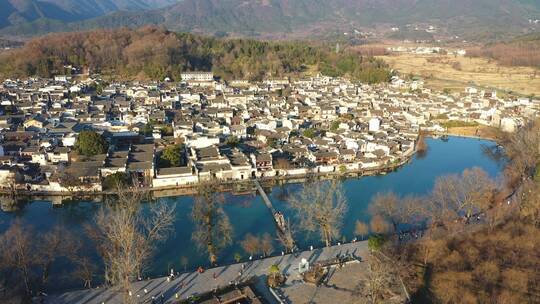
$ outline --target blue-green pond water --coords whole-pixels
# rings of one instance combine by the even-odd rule
[[[427,139],[429,150],[425,156],[421,157],[416,156],[410,163],[394,172],[384,175],[344,180],[344,187],[349,206],[343,221],[342,234],[348,240],[352,239],[356,220],[369,221],[368,206],[372,196],[379,192],[393,191],[401,195],[415,194],[422,195],[430,191],[437,177],[448,174],[459,173],[468,168],[480,167],[495,178],[499,175],[502,169],[502,164],[489,157],[485,152],[485,148],[492,148],[496,145],[490,141],[452,137],[445,141],[438,139]],[[191,237],[193,224],[190,217],[193,201],[193,197],[183,196],[160,199],[157,203],[171,204],[176,202],[176,213],[175,232],[168,240],[159,245],[147,272],[149,276],[165,275],[170,267],[181,270],[181,257],[187,257],[190,269],[207,263],[206,253],[198,251]],[[83,243],[87,243],[83,232],[85,223],[90,223],[95,213],[100,207],[99,203],[95,203],[83,201],[66,204],[59,208],[46,201],[33,201],[19,211],[12,213],[0,212],[0,233],[6,230],[12,221],[18,218],[37,232],[44,232],[59,224],[79,236]],[[268,210],[259,195],[247,195],[237,196],[227,193],[224,209],[229,218],[234,230],[233,244],[221,252],[220,263],[231,263],[235,253],[240,253],[244,258],[248,255],[242,250],[239,241],[243,239],[247,233],[258,235],[269,233],[275,237],[275,226]],[[294,224],[294,214],[288,207],[286,202],[281,199],[301,188],[303,184],[290,184],[274,187],[268,195],[277,209],[283,211],[286,217]],[[54,274],[57,288],[76,287],[69,277],[70,266],[59,261]],[[306,248],[310,245],[318,245],[318,238],[314,235],[309,236],[300,232],[295,237],[300,247]],[[87,244],[85,252],[99,263],[93,248]],[[279,254],[282,249],[276,241],[275,253]]]

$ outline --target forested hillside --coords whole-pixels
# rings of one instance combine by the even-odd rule
[[[432,192],[423,197],[409,197],[401,198],[392,193],[378,194],[370,205],[370,212],[379,219],[371,221],[372,231],[379,234],[370,244],[374,258],[368,261],[371,284],[362,283],[361,288],[372,293],[373,303],[389,303],[395,295],[394,290],[406,291],[406,297],[410,299],[410,303],[472,304],[485,303],[503,304],[512,303],[540,303],[540,207],[540,121],[529,121],[515,133],[501,135],[499,141],[504,147],[504,155],[507,161],[503,179],[496,181],[479,168],[466,169],[463,173],[436,178]],[[413,229],[412,236],[408,232],[396,238],[394,226],[410,227],[419,222],[427,224],[421,231]],[[493,157],[500,157],[501,151],[485,151]],[[395,282],[400,282],[402,288],[395,288]],[[410,236],[414,241],[408,241]],[[377,259],[381,255],[384,259]]]
[[[7,77],[18,77],[36,75],[48,77],[52,75],[66,73],[64,66],[69,65],[87,68],[93,73],[97,72],[126,77],[135,77],[159,80],[167,76],[177,80],[182,71],[200,70],[205,71],[211,70],[218,76],[225,78],[245,78],[253,80],[302,73],[308,69],[315,70],[331,76],[347,76],[367,82],[389,81],[390,72],[383,62],[373,58],[363,57],[351,52],[343,51],[338,54],[322,45],[313,45],[302,42],[270,42],[236,39],[223,40],[184,33],[176,33],[154,27],[147,27],[136,30],[125,29],[53,34],[29,41],[23,48],[7,52],[0,56],[0,73]]]
[[[509,163],[505,170],[505,180],[490,198],[489,191],[476,192],[470,191],[475,210],[482,210],[482,214],[474,220],[485,223],[476,229],[470,229],[471,222],[466,223],[469,227],[450,222],[449,213],[441,214],[439,225],[433,225],[424,241],[412,244],[413,252],[410,261],[422,266],[424,273],[422,289],[417,292],[418,300],[426,297],[437,303],[540,303],[540,236],[540,120],[529,122],[514,134],[506,135],[502,140]],[[452,202],[450,195],[437,196],[441,189],[450,189],[449,185],[456,185],[446,180],[438,180],[434,190],[434,197],[443,198],[434,200],[433,204]],[[454,193],[458,198],[463,188],[457,187],[446,194]],[[477,178],[470,189],[480,189],[481,181]],[[467,185],[466,178],[457,184]]]
[[[485,57],[493,59],[504,65],[515,66],[528,66],[540,68],[540,33],[520,37],[510,41],[492,44],[480,48],[476,48],[468,50],[469,56],[476,57]]]

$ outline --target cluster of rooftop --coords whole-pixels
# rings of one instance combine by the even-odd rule
[[[214,80],[212,73],[183,73],[181,82],[118,82],[106,84],[99,76],[82,78],[59,76],[52,79],[5,80],[0,91],[0,184],[4,189],[49,192],[59,192],[79,190],[102,191],[108,176],[120,174],[130,177],[142,187],[162,189],[194,185],[205,180],[241,181],[253,178],[300,177],[310,174],[346,173],[380,169],[409,159],[414,153],[420,130],[445,131],[437,122],[440,118],[495,126],[511,132],[522,123],[523,117],[535,115],[540,110],[540,101],[529,98],[498,98],[496,93],[470,88],[459,94],[443,94],[423,88],[421,81],[407,81],[395,76],[389,84],[370,85],[339,78],[320,76],[302,79],[270,79],[257,83],[240,80],[227,82]],[[89,156],[79,155],[74,149],[79,133],[90,129],[100,134],[108,143],[107,153]],[[161,162],[165,149],[176,144],[179,163]]]

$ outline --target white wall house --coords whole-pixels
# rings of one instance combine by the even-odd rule
[[[185,142],[188,147],[192,147],[196,149],[198,149],[208,147],[214,145],[218,145],[219,143],[219,138],[217,137],[211,137],[202,136],[198,137],[186,137]]]
[[[371,118],[369,122],[369,131],[372,132],[378,132],[380,130],[380,126],[381,122],[379,118]]]
[[[153,187],[158,188],[179,186],[195,184],[199,181],[198,175],[195,172],[194,174],[191,166],[186,167],[166,168],[157,170],[156,175],[153,179],[152,182]]]

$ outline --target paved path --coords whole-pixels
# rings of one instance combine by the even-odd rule
[[[175,294],[178,294],[180,299],[185,299],[192,295],[205,293],[219,287],[227,286],[230,282],[246,280],[253,277],[258,277],[266,275],[271,265],[277,264],[288,277],[288,284],[300,279],[298,272],[298,265],[303,257],[311,262],[331,260],[339,254],[352,254],[365,260],[368,254],[367,242],[364,241],[302,252],[296,256],[291,254],[214,268],[208,270],[201,274],[194,272],[182,274],[170,282],[165,277],[133,283],[132,295],[137,303],[150,303],[152,296],[158,298],[163,294],[166,303],[175,303]],[[115,290],[104,288],[98,288],[69,292],[57,295],[51,295],[44,300],[46,304],[72,304],[76,303],[87,304],[93,303],[118,304],[122,303],[122,295]],[[245,268],[243,274],[239,275],[243,264]],[[144,293],[145,288],[148,294]]]

